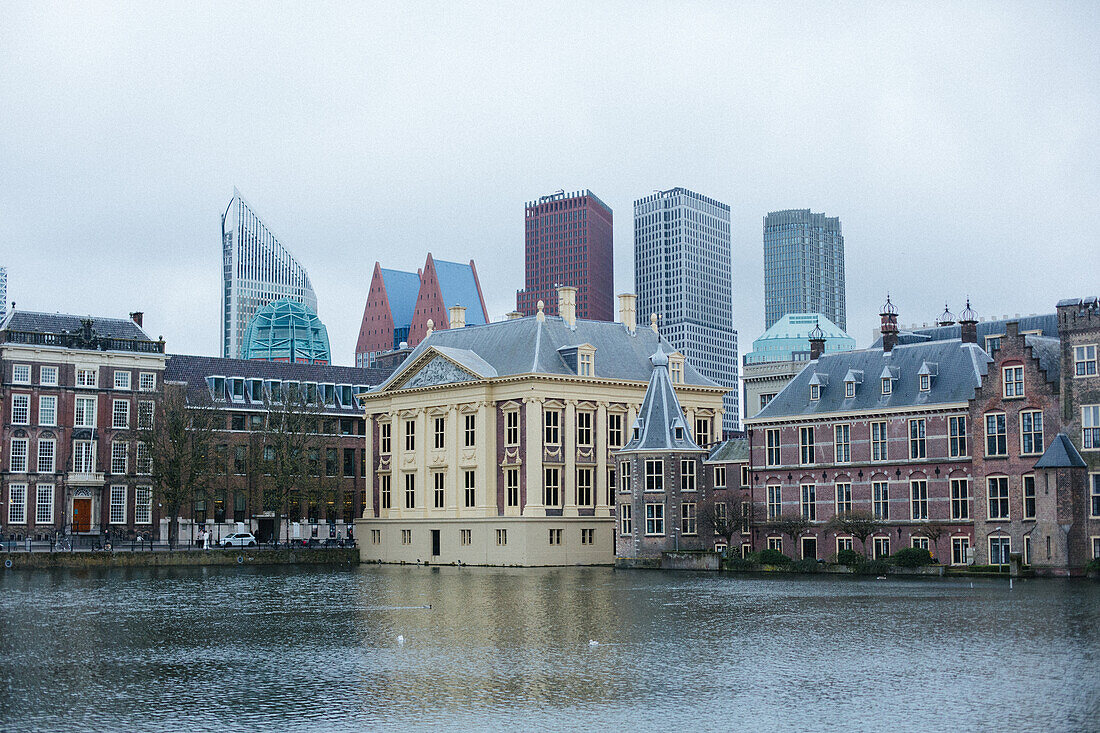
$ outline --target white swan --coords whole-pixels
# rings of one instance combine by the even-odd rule
[[[402,635],[398,635],[397,640],[398,645],[403,645],[405,641],[405,637]]]

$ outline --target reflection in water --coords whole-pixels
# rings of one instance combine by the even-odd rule
[[[1004,581],[860,581],[844,578],[767,579],[598,568],[542,569],[367,567],[350,570],[274,568],[192,568],[0,573],[0,728],[91,730],[304,730],[407,727],[583,729],[592,727],[790,730],[836,728],[929,730],[946,728],[1091,729],[1100,713],[1096,668],[1100,658],[1100,584],[1081,582],[1019,581],[1011,592]]]

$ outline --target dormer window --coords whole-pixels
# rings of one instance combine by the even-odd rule
[[[594,375],[594,353],[582,351],[578,353],[578,375],[590,377]]]
[[[685,357],[681,354],[675,353],[668,356],[669,366],[669,370],[671,381],[675,384],[684,384],[684,367]]]
[[[919,390],[922,392],[928,392],[930,389],[930,375],[925,374],[921,374],[919,377]]]
[[[888,395],[892,394],[892,380],[888,377],[883,377],[881,380],[881,391],[882,395]]]
[[[849,381],[845,383],[845,398],[852,398],[855,396],[856,388],[856,383],[853,381]]]
[[[815,401],[819,400],[820,396],[820,386],[816,384],[812,384],[810,387],[810,400]]]
[[[674,430],[676,440],[681,441],[684,439],[684,432],[683,427],[677,425]]]

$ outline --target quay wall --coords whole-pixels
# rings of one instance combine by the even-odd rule
[[[0,553],[0,572],[26,569],[133,567],[227,566],[232,565],[252,566],[269,565],[357,565],[360,561],[358,548],[282,549],[187,550],[142,552],[120,551],[62,552],[14,552]]]

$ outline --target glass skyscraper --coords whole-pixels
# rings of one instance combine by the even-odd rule
[[[0,321],[6,316],[7,301],[7,275],[6,268],[0,265]]]
[[[739,424],[737,333],[734,329],[731,290],[731,254],[730,209],[728,205],[683,188],[675,188],[638,199],[634,204],[635,278],[638,322],[646,325],[654,312],[659,315],[659,330],[704,376],[731,389],[724,397],[724,430],[736,430]]]
[[[846,303],[844,241],[839,218],[802,209],[772,212],[766,215],[763,224],[764,252],[765,328],[770,328],[788,313],[822,313],[841,329],[846,330]]]
[[[313,313],[317,313],[317,300],[306,271],[279,242],[235,187],[233,197],[222,216],[223,284],[222,356],[228,358],[245,358],[245,331],[259,309],[273,301],[286,298],[305,304]]]

